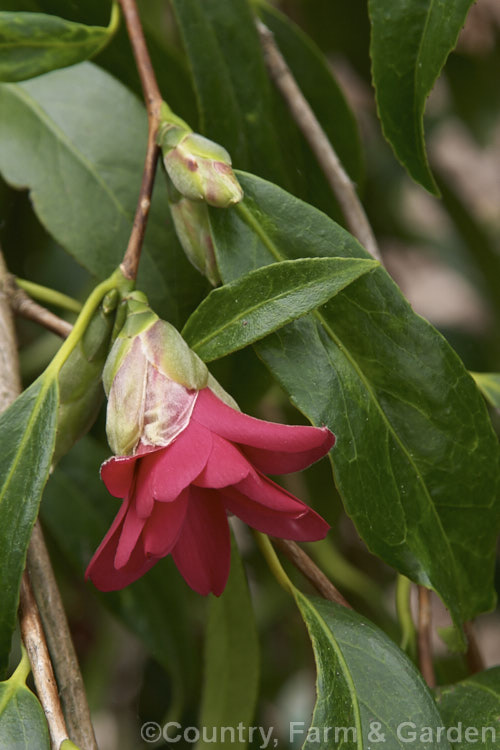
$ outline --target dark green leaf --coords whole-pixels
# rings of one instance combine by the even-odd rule
[[[49,473],[55,438],[58,401],[58,390],[56,381],[42,376],[13,403],[0,417],[0,433],[2,449],[0,455],[0,590],[2,594],[2,605],[0,609],[0,673],[4,673],[10,650],[11,639],[16,621],[20,582],[25,563],[26,553],[33,525],[37,516],[40,498]]]
[[[495,667],[470,677],[459,683],[438,689],[436,693],[437,704],[441,714],[444,726],[449,728],[449,736],[452,746],[457,749],[467,747],[479,747],[483,750],[497,750],[500,746],[500,667]]]
[[[483,400],[456,353],[432,326],[415,314],[385,271],[381,268],[357,280],[312,315],[291,324],[256,345],[256,350],[297,406],[315,425],[328,425],[339,439],[331,454],[336,482],[347,510],[370,550],[413,580],[436,589],[458,622],[494,606],[493,563],[498,524],[499,448]],[[227,283],[256,268],[282,259],[312,256],[368,257],[359,244],[326,216],[270,184],[252,176],[239,174],[246,196],[240,207],[222,212],[211,211],[213,237],[221,275]]]
[[[423,118],[426,100],[450,52],[454,48],[457,38],[473,0],[424,0],[420,2],[395,3],[391,0],[368,0],[372,27],[371,49],[372,69],[379,114],[385,136],[393,148],[397,157],[415,180],[434,193],[438,192],[428,164],[424,138]]]
[[[356,120],[322,53],[308,36],[285,15],[281,13],[264,0],[257,0],[256,5],[263,21],[273,33],[277,44],[292,72],[300,88],[326,133],[341,161],[354,182],[358,185],[362,182],[363,173],[361,145]],[[316,159],[309,150],[308,159]],[[325,190],[331,191],[325,180]]]
[[[500,373],[481,373],[471,372],[471,374],[479,388],[489,403],[496,409],[500,409]]]
[[[343,258],[307,258],[293,261],[284,261],[250,272],[237,280],[211,292],[189,318],[182,333],[185,339],[201,358],[208,361],[222,357],[262,338],[286,324],[304,315],[323,304],[349,284],[378,265],[375,261]]]
[[[387,636],[368,620],[353,611],[329,601],[308,598],[296,591],[296,599],[312,640],[317,666],[317,701],[303,750],[329,750],[336,746],[352,750],[369,750],[379,744],[388,750],[401,750],[406,747],[449,750],[449,743],[444,739],[435,739],[437,729],[442,723],[432,696],[419,673],[407,657]],[[409,732],[416,732],[418,737],[424,728],[431,728],[435,733],[434,740],[408,742]],[[307,727],[298,725],[296,738],[300,737],[299,730],[307,731]]]
[[[108,452],[88,435],[80,441],[67,456],[63,458],[48,482],[41,507],[42,520],[82,583],[85,569],[108,529],[119,507],[120,501],[110,496],[99,477],[99,465],[109,456]],[[196,654],[188,622],[185,604],[186,587],[170,559],[161,561],[145,576],[121,591],[102,593],[91,587],[103,604],[141,639],[151,654],[172,677],[175,708],[179,708],[186,692],[190,689],[194,661]]]
[[[199,727],[237,727],[241,722],[245,728],[251,725],[258,693],[259,663],[259,645],[250,596],[243,566],[236,546],[233,541],[231,555],[231,569],[228,583],[221,597],[211,597],[205,645],[205,671]],[[238,750],[245,750],[248,741],[231,743]],[[207,749],[211,744],[201,740],[197,745],[197,750]]]
[[[43,710],[38,700],[25,684],[25,680],[29,671],[29,661],[25,668],[24,661],[28,659],[25,655],[19,666],[10,679],[0,684],[0,750],[50,750],[51,746],[47,724]]]
[[[273,120],[274,115],[270,85],[264,65],[259,41],[247,0],[233,0],[229,3],[222,3],[218,0],[172,0],[188,56],[198,97],[202,132],[228,149],[236,167],[253,169],[266,177],[279,181],[284,180],[284,166]]]
[[[38,13],[6,12],[0,12],[0,80],[14,82],[31,78],[55,69],[73,65],[92,57],[107,43],[113,31],[109,28],[85,25],[68,21],[53,15]]]
[[[40,220],[57,241],[93,274],[100,278],[108,276],[122,259],[131,230],[141,178],[147,137],[147,119],[143,107],[123,85],[91,63],[84,63],[65,70],[55,71],[23,84],[0,84],[0,170],[8,183],[17,188],[29,187],[34,208]],[[139,282],[160,314],[178,324],[182,323],[204,283],[184,257],[168,219],[166,188],[160,174],[152,203]]]

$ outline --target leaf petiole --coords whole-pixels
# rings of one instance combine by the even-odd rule
[[[268,536],[258,531],[254,530],[254,535],[262,553],[270,569],[280,586],[295,597],[297,590],[289,578],[280,562],[272,544]]]
[[[71,312],[80,313],[82,308],[82,304],[71,297],[51,288],[43,286],[27,280],[16,277],[16,285],[27,293],[33,299],[65,309]]]

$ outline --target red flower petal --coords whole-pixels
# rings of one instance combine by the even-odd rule
[[[152,465],[153,481],[153,493],[155,500],[163,502],[170,502],[176,499],[180,494],[203,470],[209,457],[212,446],[212,434],[201,425],[191,422],[173,443],[153,456],[143,458],[144,462],[150,462],[149,466]]]
[[[114,565],[114,561],[119,540],[122,530],[122,521],[129,508],[129,502],[125,500],[105,537],[88,565],[85,575],[86,579],[90,579],[96,587],[102,591],[109,591],[121,589],[145,574],[158,560],[154,558],[146,559],[141,544],[136,546],[126,566],[117,571]]]
[[[214,489],[224,487],[240,482],[251,473],[255,471],[253,468],[238,448],[223,438],[214,433],[211,433],[212,443],[212,449],[206,465],[200,475],[194,480],[194,484],[201,487],[214,488]]]
[[[243,452],[257,469],[265,473],[281,474],[302,470],[325,455],[335,442],[335,436],[326,428],[319,428],[308,426],[292,426],[269,422],[251,417],[235,410],[223,403],[208,387],[200,391],[193,413],[192,418],[220,436],[243,446]]]
[[[323,539],[331,527],[314,511],[304,504],[302,513],[297,516],[264,506],[250,499],[232,486],[221,490],[226,508],[245,523],[261,532],[282,538],[298,541],[312,541]]]
[[[206,595],[212,591],[217,597],[223,592],[228,578],[230,565],[230,537],[226,513],[218,493],[203,489],[191,487],[187,514],[179,539],[172,552],[174,562],[190,587],[202,595]]]
[[[277,511],[295,515],[300,515],[308,506],[292,494],[267,477],[254,471],[254,474],[243,480],[235,486],[236,489],[249,498],[262,505]]]
[[[123,523],[119,541],[117,547],[114,563],[116,570],[124,567],[129,560],[145,525],[146,520],[138,515],[133,500],[129,507]]]
[[[120,498],[125,498],[127,495],[134,476],[135,464],[138,458],[137,454],[136,456],[113,456],[103,463],[100,469],[101,478],[104,482],[109,492],[114,496]]]
[[[163,557],[170,553],[178,540],[186,515],[190,490],[186,488],[174,502],[168,503],[155,502],[152,514],[148,520],[143,532],[143,541],[145,553],[156,557]]]

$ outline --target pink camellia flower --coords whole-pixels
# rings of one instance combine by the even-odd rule
[[[227,517],[230,513],[261,532],[301,542],[324,539],[330,527],[315,511],[264,475],[300,471],[326,454],[334,444],[336,438],[328,429],[305,426],[288,426],[255,419],[241,412],[174,328],[154,315],[139,292],[129,302],[129,316],[108,357],[103,377],[108,400],[107,423],[108,440],[116,455],[103,464],[100,474],[111,494],[124,500],[111,527],[88,566],[86,574],[101,591],[121,589],[147,572],[159,559],[171,554],[183,578],[198,593],[221,595],[227,581],[230,564],[230,537]]]
[[[279,474],[302,470],[327,453],[334,443],[334,435],[326,428],[281,425],[256,419],[228,407],[207,387],[198,393],[188,426],[165,448],[149,450],[141,448],[132,456],[111,458],[102,465],[101,475],[109,491],[116,497],[125,498],[112,526],[89,564],[86,574],[99,589],[106,591],[120,589],[143,575],[162,557],[171,554],[180,572],[191,587],[201,594],[222,594],[227,580],[230,563],[230,539],[227,514],[231,513],[261,532],[298,541],[311,541],[324,538],[330,527],[316,512],[265,476],[263,472]]]

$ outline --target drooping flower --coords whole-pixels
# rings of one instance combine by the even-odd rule
[[[156,317],[139,298],[109,356],[104,379],[108,397],[108,439],[117,454],[102,465],[101,476],[111,494],[124,500],[116,518],[88,566],[86,575],[101,591],[121,589],[144,574],[160,559],[171,553],[177,567],[189,585],[200,594],[222,594],[230,568],[230,539],[227,515],[232,514],[260,532],[298,541],[312,541],[326,537],[329,526],[314,510],[265,476],[302,470],[326,454],[336,441],[329,429],[304,426],[288,426],[259,420],[241,413],[174,328]]]

